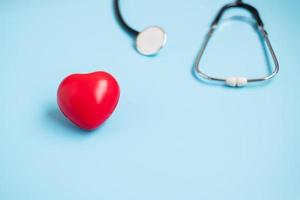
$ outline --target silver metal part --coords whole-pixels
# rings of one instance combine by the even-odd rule
[[[211,26],[211,27],[207,34],[200,50],[196,58],[194,65],[194,70],[196,73],[197,77],[202,78],[209,80],[223,82],[226,84],[226,80],[228,83],[228,78],[215,77],[205,74],[200,68],[200,62],[208,43],[214,32],[217,26],[215,25],[216,26]],[[275,67],[273,71],[268,75],[263,77],[255,78],[247,78],[247,83],[265,81],[273,78],[279,71],[279,63],[276,56],[270,41],[268,35],[263,26],[258,26],[258,29],[264,40],[269,50],[273,60]]]
[[[167,36],[165,32],[161,27],[155,26],[150,26],[139,33],[136,39],[136,47],[137,51],[143,55],[149,56],[157,54],[164,46],[166,44]]]

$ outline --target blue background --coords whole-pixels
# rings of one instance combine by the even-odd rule
[[[280,75],[270,82],[239,89],[234,89],[198,81],[192,76],[191,69],[197,52],[216,12],[227,0],[192,0],[186,1],[156,0],[146,1],[130,0],[122,1],[121,8],[125,18],[133,27],[140,30],[150,25],[160,25],[168,32],[168,44],[156,57],[143,57],[133,49],[134,41],[116,24],[110,0],[54,1],[42,1],[0,0],[0,104],[0,200],[26,199],[35,200],[71,199],[136,200],[180,200],[184,199],[193,200],[293,200],[300,199],[300,101],[299,54],[300,50],[299,1],[295,0],[281,1],[277,0],[251,1],[259,10],[281,65]],[[96,71],[104,70],[113,74],[119,81],[121,88],[121,99],[112,117],[101,127],[90,134],[80,130],[63,117],[56,106],[56,90],[61,80],[71,73]],[[234,75],[259,76],[268,72],[268,66],[258,37],[249,24],[240,21],[226,20],[214,36],[203,59],[203,69],[212,74],[225,76]],[[249,15],[241,11],[231,11],[226,15],[237,14]]]

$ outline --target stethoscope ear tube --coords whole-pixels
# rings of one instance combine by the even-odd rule
[[[270,41],[267,33],[264,27],[263,23],[257,10],[257,9],[250,5],[246,4],[241,1],[237,1],[234,3],[228,4],[222,7],[216,16],[212,23],[210,28],[198,53],[194,65],[194,70],[196,77],[219,82],[222,82],[229,86],[234,87],[241,87],[247,85],[247,83],[256,82],[260,82],[265,81],[271,79],[276,76],[279,71],[279,63]],[[250,12],[255,20],[258,28],[259,32],[264,40],[272,57],[275,66],[273,71],[270,74],[263,77],[257,78],[236,77],[232,77],[224,78],[210,76],[203,72],[200,68],[200,62],[209,41],[218,25],[221,18],[226,11],[232,8],[241,8],[246,10]]]

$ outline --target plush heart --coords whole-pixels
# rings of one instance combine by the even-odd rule
[[[58,105],[63,114],[71,121],[78,126],[83,129],[88,130],[92,130],[96,128],[102,124],[112,113],[116,107],[119,99],[120,94],[120,90],[117,82],[113,76],[105,72],[99,71],[95,72],[86,74],[73,74],[67,77],[63,80],[59,86],[57,94],[57,99]]]

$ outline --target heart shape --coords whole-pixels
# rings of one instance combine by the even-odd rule
[[[57,102],[59,107],[62,112],[68,119],[81,128],[87,130],[92,130],[98,127],[107,120],[115,109],[119,100],[120,92],[119,86],[116,80],[113,76],[108,73],[101,71],[94,72],[85,74],[74,74],[70,75],[63,80],[60,84],[57,93]]]

